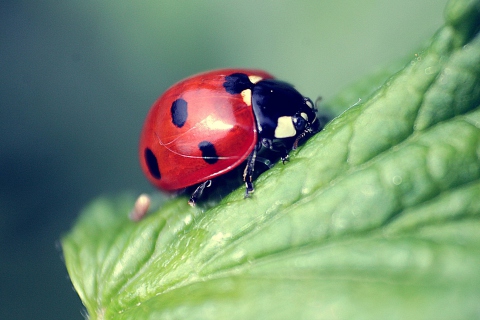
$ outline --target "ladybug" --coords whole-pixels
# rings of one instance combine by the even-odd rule
[[[300,139],[317,131],[319,127],[315,107],[310,99],[302,95],[288,83],[274,79],[270,74],[259,70],[237,69],[221,69],[194,75],[173,85],[154,103],[148,114],[141,134],[139,152],[142,170],[152,184],[162,190],[170,192],[198,185],[188,202],[193,206],[206,187],[210,186],[212,179],[228,172],[246,162],[243,178],[246,186],[245,198],[254,192],[252,179],[257,153],[264,148],[278,152],[282,161],[288,160],[288,152],[297,147]]]

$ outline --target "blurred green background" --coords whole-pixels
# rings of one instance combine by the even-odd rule
[[[82,319],[82,305],[73,289],[64,266],[58,240],[73,224],[81,208],[90,200],[100,195],[113,195],[127,191],[134,193],[153,191],[140,171],[137,159],[137,141],[143,120],[151,104],[168,86],[185,77],[204,70],[225,67],[247,67],[264,69],[293,84],[306,96],[330,98],[343,87],[369,73],[411,53],[422,45],[442,23],[442,14],[446,0],[407,0],[321,1],[317,0],[167,1],[86,0],[82,1],[4,1],[0,4],[0,319]]]

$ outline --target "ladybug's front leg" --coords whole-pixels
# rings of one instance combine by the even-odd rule
[[[248,156],[247,160],[247,164],[244,171],[243,177],[246,187],[245,198],[249,197],[254,191],[253,180],[254,165],[256,160],[257,148],[258,147],[255,147],[251,154]]]
[[[283,164],[285,164],[285,162],[289,161],[289,157],[287,148],[286,148],[285,144],[281,143],[276,143],[274,146],[273,139],[263,138],[261,142],[261,145],[266,148],[275,152],[281,153],[280,154],[280,158]]]
[[[281,157],[282,158],[280,158],[283,164],[285,164],[288,160],[289,162],[289,155],[287,149],[285,147],[280,150],[279,150]]]

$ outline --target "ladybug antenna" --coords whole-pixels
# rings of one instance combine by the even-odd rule
[[[322,97],[320,96],[315,100],[314,107],[315,111],[318,111],[318,106],[320,103],[322,99]]]

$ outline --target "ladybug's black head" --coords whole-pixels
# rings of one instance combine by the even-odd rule
[[[294,125],[297,134],[295,140],[293,144],[293,149],[296,149],[300,140],[306,136],[315,133],[319,131],[320,127],[319,122],[317,119],[317,110],[314,105],[310,98],[305,97],[304,99],[305,107],[299,111],[292,117],[292,121]]]
[[[285,139],[295,141],[293,147],[295,148],[299,140],[308,134],[318,131],[318,123],[316,113],[316,109],[312,101],[308,98],[303,97],[300,93],[289,84],[278,80],[263,80],[255,84],[252,90],[252,105],[256,120],[260,140],[265,139],[271,140],[276,139]]]

